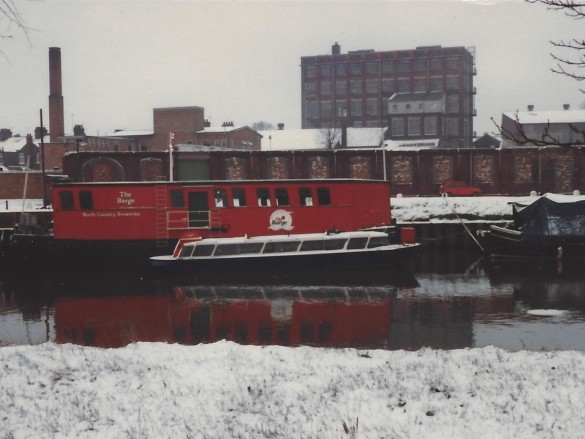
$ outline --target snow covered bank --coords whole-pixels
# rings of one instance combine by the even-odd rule
[[[460,216],[479,219],[510,218],[512,211],[511,202],[529,202],[535,200],[535,197],[519,197],[485,196],[483,197],[401,197],[391,198],[392,216],[399,222],[426,221],[453,219],[455,211]]]
[[[0,438],[139,438],[184,438],[280,437],[332,438],[431,437],[435,438],[502,437],[526,438],[543,437],[580,437],[585,420],[582,403],[585,399],[585,354],[578,352],[508,352],[494,348],[447,351],[422,350],[415,352],[398,351],[240,346],[228,341],[213,344],[193,346],[140,343],[109,350],[68,345],[47,344],[36,346],[7,347],[0,349],[0,426]]]

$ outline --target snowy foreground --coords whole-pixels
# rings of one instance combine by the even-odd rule
[[[577,352],[508,352],[494,348],[444,351],[425,349],[416,352],[371,350],[242,346],[224,341],[213,344],[188,346],[141,342],[116,350],[52,344],[0,348],[0,438],[344,438],[531,438],[540,437],[569,438],[582,437],[585,414],[582,407],[585,400],[585,354]]]

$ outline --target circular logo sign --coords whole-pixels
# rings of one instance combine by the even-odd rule
[[[269,222],[269,228],[272,230],[291,230],[293,229],[291,213],[281,209],[275,211],[270,215]]]

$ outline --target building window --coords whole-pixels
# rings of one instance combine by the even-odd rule
[[[452,58],[447,58],[446,63],[446,65],[447,69],[454,70],[458,69],[459,67],[459,58],[457,57],[450,57]]]
[[[331,81],[322,81],[320,84],[320,94],[325,95],[331,95],[332,91],[332,85]]]
[[[93,209],[93,201],[92,192],[90,191],[80,191],[79,194],[79,201],[80,209],[83,210],[89,210]]]
[[[447,118],[447,135],[450,136],[455,136],[459,135],[459,119],[457,118]]]
[[[336,75],[343,76],[347,75],[347,64],[343,63],[339,63],[341,64],[336,64],[335,69]]]
[[[366,83],[366,92],[369,94],[377,94],[378,92],[378,80],[367,80]]]
[[[382,92],[385,93],[392,93],[395,91],[394,86],[394,79],[392,78],[385,78],[383,79],[382,80]]]
[[[438,135],[438,120],[437,116],[427,116],[426,118],[425,116],[424,127],[424,134],[428,136],[434,136]]]
[[[331,205],[331,197],[329,188],[325,187],[321,187],[317,188],[317,194],[318,204],[321,206],[327,205]]]
[[[362,94],[362,81],[360,80],[351,80],[350,83],[351,94]]]
[[[430,77],[430,91],[443,91],[443,79],[441,76],[435,77]]]
[[[276,205],[279,206],[286,206],[290,205],[288,191],[286,188],[277,188],[275,189],[275,193]]]
[[[408,135],[411,136],[420,136],[421,134],[421,118],[419,117],[409,117],[408,120]]]
[[[459,89],[459,76],[457,75],[450,75],[446,77],[446,84],[447,90],[455,90]]]
[[[430,61],[430,70],[441,70],[442,68],[442,59],[440,58],[432,58]]]
[[[449,113],[458,113],[459,111],[459,95],[457,94],[450,94],[452,95],[447,95],[446,104],[446,111]]]
[[[183,191],[178,189],[171,189],[170,191],[170,195],[171,207],[174,208],[184,208],[185,206],[183,194]]]
[[[400,93],[410,92],[410,79],[408,78],[398,78],[397,83],[398,81],[397,87],[397,91]]]
[[[370,116],[377,116],[378,114],[379,103],[378,99],[367,99],[366,101],[367,115]]]
[[[316,119],[317,117],[317,104],[316,100],[310,99],[312,100],[307,100],[305,103],[305,110],[306,118],[309,119]]]
[[[410,70],[410,60],[400,60],[399,63],[398,68],[399,66],[399,72],[409,72]]]
[[[369,74],[377,74],[379,69],[378,66],[378,62],[367,62],[366,65],[366,73]]]
[[[335,106],[336,116],[339,117],[347,117],[347,106],[346,101],[336,101]]]
[[[391,119],[391,130],[392,136],[404,136],[405,134],[405,123],[404,118],[396,117]]]
[[[362,101],[360,100],[352,100],[351,103],[351,115],[354,116],[361,116],[362,114]]]
[[[336,95],[345,95],[347,92],[347,81],[343,80],[339,81],[336,81],[335,84],[335,91]]]
[[[305,94],[308,95],[315,95],[316,93],[317,87],[316,82],[312,81],[310,82],[306,82],[305,85]]]
[[[301,206],[313,206],[313,201],[312,190],[309,188],[300,188],[299,190],[299,194],[300,202]]]
[[[385,73],[393,73],[394,71],[394,65],[393,61],[389,60],[386,60],[382,62],[382,72]]]
[[[316,75],[316,66],[314,65],[309,65],[305,67],[305,74],[307,78],[314,78]]]
[[[361,62],[352,62],[351,65],[351,73],[354,75],[358,75],[362,74],[362,66]]]
[[[74,208],[74,200],[73,195],[71,191],[61,191],[63,192],[59,192],[59,197],[62,211],[63,210],[73,210]]]
[[[414,70],[417,71],[426,71],[427,69],[427,60],[425,59],[418,59],[414,60]]]
[[[320,76],[325,77],[331,76],[331,65],[329,64],[322,64],[324,65],[320,65]]]
[[[329,101],[321,101],[320,104],[320,116],[323,118],[329,118],[331,117],[332,107],[332,102],[328,100]]]
[[[258,206],[263,207],[270,207],[271,204],[269,190],[266,188],[258,188],[257,191],[257,198]]]
[[[414,80],[414,92],[426,92],[426,78],[424,77],[415,77]]]
[[[380,126],[377,120],[369,120],[366,122],[366,126],[372,128]]]

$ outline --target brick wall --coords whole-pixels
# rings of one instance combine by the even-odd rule
[[[23,197],[26,176],[26,172],[4,172],[0,174],[0,200],[9,199],[22,199]],[[26,198],[35,199],[42,199],[42,176],[41,172],[34,171],[28,173],[26,196]]]

